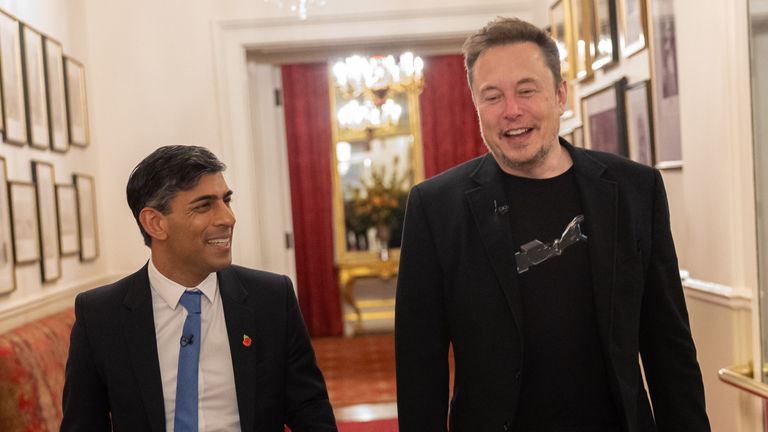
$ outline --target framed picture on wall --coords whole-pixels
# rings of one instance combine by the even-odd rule
[[[582,126],[580,126],[573,129],[572,133],[573,139],[572,144],[576,147],[580,148],[584,148],[585,144],[584,143],[584,131]]]
[[[628,156],[626,138],[624,91],[626,84],[626,78],[622,78],[611,85],[587,96],[582,99],[582,119],[584,130],[586,148],[617,154],[623,156]]]
[[[58,152],[66,152],[69,148],[69,143],[66,102],[63,59],[63,52],[62,45],[57,41],[46,36],[43,43],[47,105],[48,119],[50,134],[51,149]]]
[[[589,79],[593,75],[592,64],[592,57],[589,48],[592,37],[592,15],[591,0],[571,0],[572,32],[574,40],[574,60],[575,76],[578,81]]]
[[[551,35],[558,47],[560,55],[561,67],[561,71],[563,78],[568,79],[573,78],[573,68],[571,64],[573,61],[572,51],[573,40],[571,27],[570,6],[570,0],[557,0],[550,8],[550,17]]]
[[[70,255],[77,254],[80,250],[80,238],[78,222],[77,201],[75,186],[71,184],[61,184],[56,186],[58,216],[59,228],[59,246],[61,255]]]
[[[78,146],[87,146],[89,142],[88,117],[84,66],[76,60],[70,57],[64,56],[64,63],[65,83],[67,106],[69,138],[70,144]]]
[[[3,125],[4,138],[6,142],[21,145],[27,144],[28,137],[27,130],[25,101],[23,81],[20,24],[17,19],[0,10],[0,73],[2,77]]]
[[[0,158],[0,295],[10,293],[16,289],[15,276],[15,268],[13,254],[13,247],[12,230],[7,181],[7,172],[5,158]]]
[[[593,31],[594,36],[590,42],[591,50],[594,54],[594,58],[592,64],[592,69],[597,70],[612,65],[617,62],[619,57],[618,46],[618,37],[616,17],[616,0],[594,0],[593,5],[594,5],[593,16],[594,22]]]
[[[646,47],[646,24],[647,20],[646,7],[646,0],[620,0],[619,6],[620,38],[622,55],[626,58],[642,50]]]
[[[650,27],[651,39],[651,80],[653,92],[653,106],[655,165],[658,169],[682,168],[682,155],[680,121],[678,70],[675,21],[673,0],[657,0],[652,3],[651,23]]]
[[[43,35],[27,25],[22,24],[22,48],[23,70],[26,108],[26,116],[28,128],[28,141],[31,146],[43,149],[47,149],[50,145],[49,123],[45,78],[43,44]]]
[[[80,261],[87,261],[95,260],[99,255],[96,217],[95,200],[95,193],[93,177],[79,174],[75,174],[73,178],[76,191],[78,220],[80,242]]]
[[[9,194],[15,262],[18,264],[35,263],[40,259],[37,211],[37,204],[34,184],[30,182],[11,181],[9,183]]]
[[[38,205],[37,215],[40,233],[41,269],[43,283],[53,281],[61,277],[61,269],[59,241],[58,216],[56,206],[55,174],[53,165],[46,162],[32,161],[32,172]]]
[[[646,165],[653,166],[653,126],[650,99],[651,101],[650,84],[647,80],[627,86],[625,90],[628,153],[630,159]]]

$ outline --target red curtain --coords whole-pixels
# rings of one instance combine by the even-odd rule
[[[420,97],[420,106],[425,176],[429,178],[451,167],[485,153],[487,150],[480,135],[477,116],[468,86],[463,61],[463,55],[444,55],[425,58],[425,82],[424,89]]]
[[[343,332],[338,283],[334,263],[331,162],[332,136],[331,128],[327,63],[315,64],[285,65],[281,68],[283,85],[285,121],[287,142],[297,277],[297,289],[301,310],[311,336],[321,336],[339,335]]]

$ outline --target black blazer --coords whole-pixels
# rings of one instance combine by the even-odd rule
[[[501,179],[502,173],[489,153],[437,176],[413,188],[408,200],[401,253],[396,306],[396,349],[398,407],[400,432],[445,431],[447,421],[452,432],[511,431],[517,407],[523,354],[521,304],[509,220],[494,210],[494,201],[516,205],[513,196],[507,201]],[[624,421],[624,431],[709,431],[701,376],[691,335],[670,227],[666,196],[660,172],[616,156],[575,148],[561,140],[571,155],[586,221],[581,225],[589,238],[588,247],[600,340],[607,360],[611,392]],[[449,417],[447,352],[452,343],[455,360],[455,382]],[[652,414],[642,380],[638,354],[641,354],[653,404]]]
[[[76,320],[72,330],[63,399],[62,431],[165,431],[165,413],[148,274],[146,264],[141,270],[117,282],[78,295],[75,302]],[[231,266],[217,273],[232,359],[241,427],[243,431],[283,432],[285,423],[294,431],[336,431],[335,422],[322,376],[317,366],[309,337],[300,314],[290,280],[286,277],[236,266]],[[253,339],[250,348],[242,344],[243,334]]]

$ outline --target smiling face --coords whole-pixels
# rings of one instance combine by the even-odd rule
[[[555,84],[553,75],[546,65],[540,48],[532,42],[520,42],[493,47],[486,50],[479,56],[473,67],[472,95],[480,119],[481,133],[485,143],[500,166],[506,172],[517,176],[540,178],[559,173],[565,158],[570,165],[570,157],[561,157],[564,152],[558,144],[560,117],[564,111],[566,96],[565,81]]]
[[[170,279],[187,287],[194,287],[211,273],[224,269],[231,264],[231,245],[235,218],[230,206],[232,192],[227,185],[221,173],[202,175],[196,185],[191,189],[177,193],[170,203],[170,213],[163,215],[158,213],[159,223],[162,228],[158,237],[153,238],[152,245],[153,261],[160,272]]]

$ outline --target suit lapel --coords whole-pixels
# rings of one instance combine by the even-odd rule
[[[617,217],[618,195],[616,183],[602,178],[605,166],[585,153],[565,144],[571,154],[574,164],[575,172],[584,211],[585,220],[583,226],[585,234],[589,237],[587,241],[598,325],[601,340],[606,352],[609,352],[612,321],[612,308],[615,274],[615,257],[617,237]]]
[[[219,284],[233,365],[234,377],[240,420],[241,430],[254,430],[254,412],[256,393],[256,354],[259,348],[258,346],[246,346],[243,339],[247,336],[253,341],[261,340],[257,336],[256,316],[254,310],[246,305],[248,294],[237,277],[234,270],[230,267],[218,273]]]
[[[495,211],[496,208],[508,203],[500,176],[501,172],[491,155],[487,154],[476,171],[472,174],[472,178],[480,185],[476,188],[468,191],[466,195],[476,224],[481,235],[482,241],[502,290],[513,315],[516,326],[522,337],[522,314],[520,290],[517,279],[514,254],[515,253],[508,216]]]
[[[124,322],[124,330],[128,345],[131,362],[152,431],[160,432],[165,430],[165,413],[155,329],[151,294],[146,264],[142,269],[133,275],[131,280],[123,303],[127,310]]]

